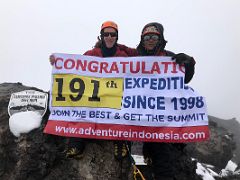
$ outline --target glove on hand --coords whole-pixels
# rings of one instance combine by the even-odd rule
[[[187,55],[183,53],[180,53],[175,55],[171,58],[176,61],[176,63],[180,65],[189,64],[194,64],[195,61],[194,61],[193,57]]]

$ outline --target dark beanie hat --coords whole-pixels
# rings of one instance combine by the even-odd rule
[[[164,29],[162,25],[161,24],[156,22],[151,22],[153,23],[149,23],[145,25],[142,31],[142,34],[141,35],[143,36],[147,34],[157,34],[161,36],[163,36]]]
[[[164,29],[162,25],[162,24],[156,22],[152,22],[147,24],[143,27],[141,35],[141,39],[140,43],[137,48],[139,52],[141,55],[150,54],[155,54],[156,51],[161,50],[161,51],[164,50],[165,47],[167,42],[164,37]],[[143,46],[143,37],[147,34],[157,34],[160,38],[160,39],[155,49],[147,52]]]

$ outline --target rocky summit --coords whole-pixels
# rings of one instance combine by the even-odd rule
[[[34,87],[27,87],[19,83],[2,83],[0,86],[0,180],[53,180],[57,179],[66,180],[121,180],[133,179],[133,169],[131,165],[130,158],[126,158],[121,161],[115,160],[113,152],[114,152],[113,142],[105,140],[89,140],[87,144],[82,158],[78,160],[74,159],[65,158],[65,151],[68,139],[63,137],[44,134],[43,130],[48,120],[49,110],[44,116],[40,127],[18,137],[14,137],[9,128],[9,124],[8,105],[11,94],[17,92],[25,90],[34,90],[43,91]],[[202,178],[196,174],[197,162],[198,161],[214,165],[215,172],[220,170],[225,167],[227,162],[234,156],[234,152],[236,148],[236,144],[233,140],[234,135],[222,127],[219,127],[217,123],[212,121],[210,117],[210,122],[211,136],[210,140],[202,143],[194,143],[188,144],[181,154],[173,154],[173,156],[178,156],[177,161],[172,166],[176,166],[176,171],[175,175],[177,180],[201,180]],[[151,180],[151,168],[147,166],[139,166],[139,168],[147,180]],[[226,178],[233,179],[238,177]]]

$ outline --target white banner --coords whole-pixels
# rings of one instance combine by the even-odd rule
[[[184,67],[178,65],[168,57],[133,57],[127,58],[123,57],[103,58],[89,56],[62,54],[54,54],[56,61],[52,73],[52,84],[50,104],[51,113],[45,132],[58,135],[79,137],[109,139],[119,139],[149,141],[184,142],[195,141],[201,141],[208,138],[208,119],[205,98],[200,95],[190,87],[184,84]],[[144,134],[144,138],[140,138],[140,133]],[[133,138],[132,131],[137,133]],[[113,135],[113,130],[115,133],[115,138]],[[147,132],[151,134],[146,136]],[[150,133],[156,133],[155,135]]]

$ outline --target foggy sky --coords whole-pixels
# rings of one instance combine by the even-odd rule
[[[114,20],[119,26],[119,42],[134,48],[139,43],[141,30],[145,24],[155,21],[162,23],[165,29],[164,35],[168,42],[166,48],[176,53],[184,52],[194,57],[197,63],[195,75],[190,85],[201,94],[206,97],[209,115],[220,117],[218,118],[229,119],[235,117],[240,120],[239,72],[240,62],[240,0],[169,0],[130,0],[113,1],[107,0],[96,1],[62,0],[10,0],[6,1],[0,0],[0,20],[1,24],[0,35],[0,58],[1,66],[0,83],[7,82],[22,82],[24,85],[37,87],[46,91],[50,89],[51,71],[51,67],[48,60],[49,55],[54,52],[65,53],[82,54],[93,47],[99,34],[101,23],[107,20]]]

